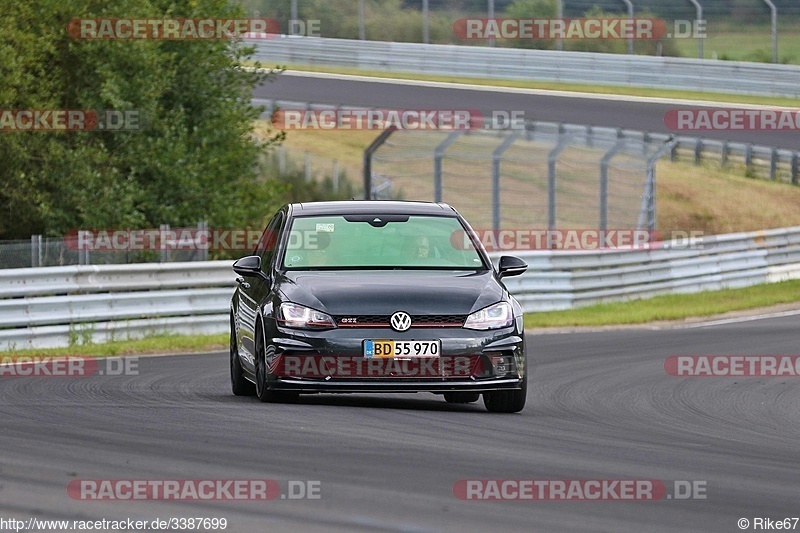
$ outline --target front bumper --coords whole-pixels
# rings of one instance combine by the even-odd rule
[[[316,392],[368,392],[372,393],[429,392],[478,392],[521,389],[527,369],[524,336],[515,326],[504,329],[484,332],[455,328],[418,328],[401,333],[381,328],[340,329],[324,331],[302,331],[276,328],[274,337],[268,340],[268,385],[269,389],[311,393]],[[365,339],[418,340],[441,340],[441,355],[436,358],[364,358],[363,343]]]

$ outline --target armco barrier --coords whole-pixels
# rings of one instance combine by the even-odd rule
[[[228,307],[235,283],[230,261],[13,269],[0,271],[0,350],[53,347],[89,341],[97,343],[115,339],[135,338],[159,332],[186,334],[224,333],[228,328]],[[640,298],[669,293],[683,293],[739,287],[800,278],[800,227],[705,237],[687,243],[669,242],[654,244],[650,249],[636,250],[511,252],[527,261],[530,269],[521,276],[508,279],[504,282],[528,312],[565,309],[607,301]]]
[[[502,79],[519,79],[557,82],[747,94],[784,97],[800,97],[800,66],[682,58],[504,48],[349,40],[298,36],[289,38],[252,40],[248,43],[256,47],[256,59],[268,65],[285,63],[359,68],[363,69]]]
[[[228,327],[228,307],[235,283],[235,276],[231,268],[231,261],[206,262],[56,267],[0,270],[0,350],[55,347],[89,341],[97,343],[141,337],[160,332],[183,334],[224,333]]]

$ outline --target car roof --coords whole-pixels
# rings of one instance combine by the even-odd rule
[[[418,215],[457,216],[455,209],[444,203],[419,202],[407,201],[396,201],[351,200],[345,201],[312,202],[291,204],[293,216],[320,215],[371,214],[399,214]]]

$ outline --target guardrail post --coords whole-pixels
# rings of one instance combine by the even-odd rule
[[[721,153],[721,167],[725,167],[727,163],[728,159],[729,151],[729,144],[727,140],[726,140],[722,142]]]
[[[443,165],[443,160],[446,150],[460,138],[464,134],[466,130],[456,130],[449,134],[447,138],[437,146],[434,151],[434,202],[441,202],[443,197],[443,185],[442,181]]]
[[[791,178],[792,184],[797,185],[798,183],[798,152],[794,151],[792,154],[791,163]]]
[[[559,139],[556,145],[550,152],[548,156],[548,229],[553,231],[556,227],[556,169],[557,159],[560,153],[568,146],[572,139],[571,134],[565,134],[563,124],[559,124]]]
[[[745,165],[747,170],[749,171],[752,163],[752,144],[748,143],[745,148]]]
[[[392,126],[385,130],[365,149],[363,157],[363,189],[364,199],[372,199],[372,156],[388,139],[396,129],[396,127]]]
[[[509,136],[493,151],[492,172],[492,200],[493,222],[493,230],[496,232],[500,230],[501,222],[501,200],[500,196],[501,186],[501,168],[502,156],[505,151],[509,149],[522,133],[522,130],[516,130]]]
[[[695,142],[694,155],[694,164],[699,165],[702,157],[703,143],[703,138],[697,138]]]
[[[626,143],[626,138],[619,136],[615,145],[610,149],[606,153],[601,160],[600,171],[600,213],[599,228],[601,232],[607,231],[608,221],[608,168],[612,159],[618,152],[622,150]],[[622,134],[620,129],[618,135]]]
[[[525,137],[526,141],[530,142],[534,141],[535,137],[536,121],[526,121],[525,128],[525,132],[526,136]]]
[[[677,140],[672,146],[670,150],[670,162],[675,162],[677,158],[677,152],[679,144]]]
[[[777,176],[778,148],[773,147],[771,152],[770,163],[770,180],[775,180]]]

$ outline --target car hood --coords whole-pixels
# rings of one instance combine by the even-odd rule
[[[422,271],[416,270],[360,271],[291,271],[278,277],[279,289],[288,301],[314,308],[332,315],[347,315],[364,314],[368,315],[389,314],[401,310],[414,315],[441,314],[468,314],[501,300],[505,297],[505,289],[495,278],[492,271],[477,272],[453,271]]]

